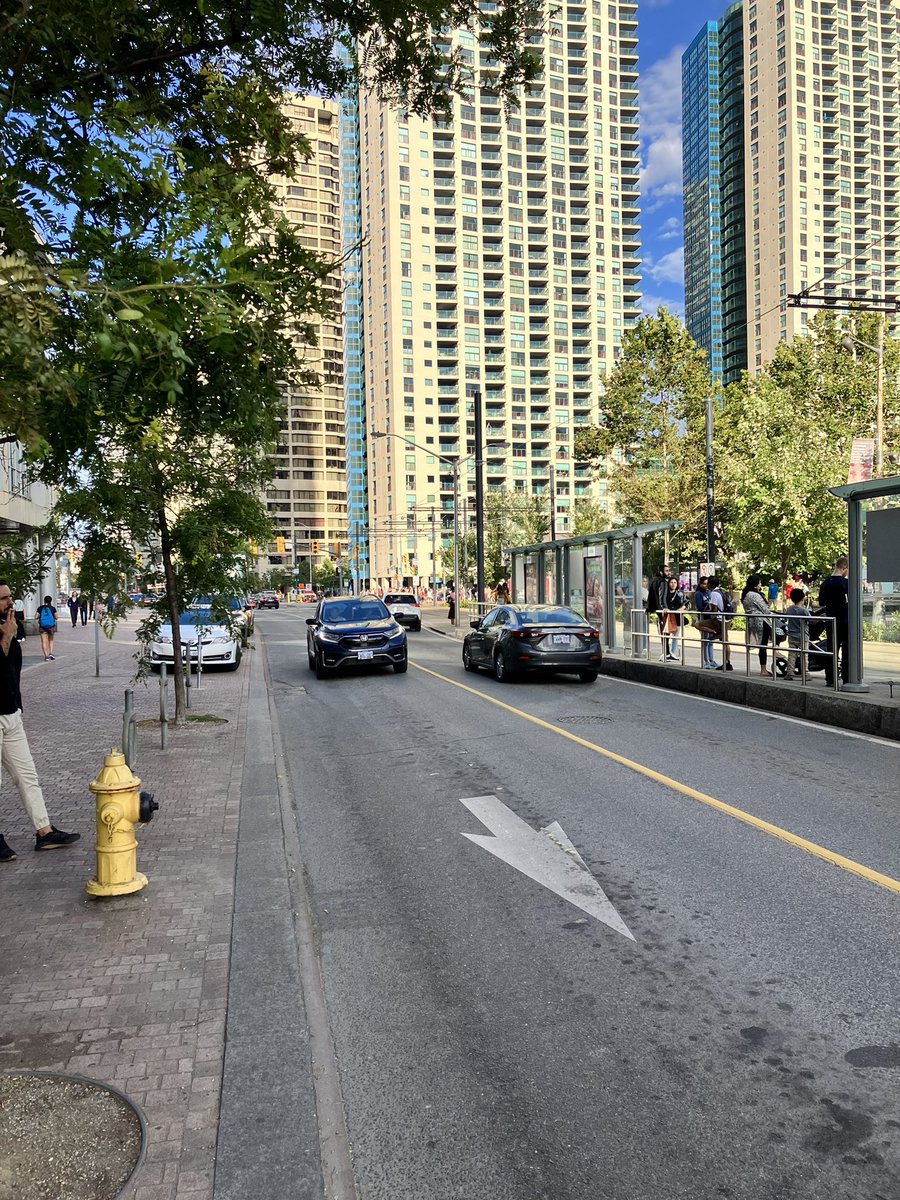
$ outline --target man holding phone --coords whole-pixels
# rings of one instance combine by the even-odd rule
[[[50,823],[23,725],[21,689],[22,650],[16,635],[16,622],[11,591],[6,581],[0,580],[0,769],[12,778],[36,830],[35,849],[41,851],[65,847],[79,840],[80,834],[61,831]],[[0,862],[14,861],[17,855],[0,834]]]

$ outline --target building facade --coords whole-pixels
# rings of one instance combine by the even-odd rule
[[[544,73],[510,115],[490,90],[473,87],[445,117],[427,120],[396,113],[365,92],[359,96],[359,173],[362,234],[361,308],[371,581],[385,587],[412,586],[452,576],[453,484],[458,469],[465,524],[474,525],[475,394],[483,402],[484,490],[543,497],[554,510],[557,536],[569,532],[580,497],[606,505],[604,486],[574,454],[574,437],[579,426],[596,423],[602,375],[614,364],[625,329],[639,318],[637,27],[635,2],[574,3],[552,16],[547,32],[534,37],[544,56]],[[446,40],[476,72],[492,65],[474,37],[463,31]]]
[[[809,313],[787,305],[788,295],[808,289],[817,296],[862,300],[897,294],[899,269],[895,246],[900,213],[900,182],[898,178],[898,49],[900,45],[900,5],[894,0],[744,0],[702,31],[683,60],[684,108],[693,124],[685,142],[685,270],[692,287],[687,328],[721,365],[723,379],[736,377],[745,339],[747,369],[756,374],[772,357],[779,342],[803,333]],[[698,152],[704,106],[718,149],[717,178],[710,173],[709,204],[705,215],[699,198],[702,173]],[[709,289],[708,312],[703,312],[704,219],[708,245],[719,247],[719,292]],[[702,99],[701,43],[716,42],[717,86],[715,99]],[[716,347],[712,305],[720,304],[721,345]],[[738,282],[741,256],[744,261],[743,300]],[[730,183],[725,183],[725,163],[731,170]],[[716,192],[718,213],[711,206]]]
[[[294,179],[272,176],[283,213],[299,228],[301,243],[329,258],[335,265],[327,283],[335,303],[335,316],[325,319],[311,318],[316,326],[317,345],[303,347],[304,364],[319,374],[319,387],[293,386],[286,391],[287,409],[276,453],[275,479],[265,494],[274,537],[258,564],[264,571],[274,566],[292,567],[303,583],[325,558],[347,555],[347,486],[345,448],[344,335],[342,309],[341,119],[339,104],[316,97],[296,97],[285,103],[286,112],[310,142],[311,154]]]
[[[29,480],[25,468],[23,448],[18,442],[4,439],[0,444],[0,540],[7,541],[17,547],[23,547],[29,555],[37,555],[43,557],[43,572],[30,593],[22,596],[27,617],[31,618],[44,595],[49,594],[56,599],[59,576],[56,549],[46,542],[42,532],[50,518],[54,502],[54,492],[42,484]]]

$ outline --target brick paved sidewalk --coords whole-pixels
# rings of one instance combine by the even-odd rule
[[[151,825],[138,830],[138,868],[150,877],[149,887],[135,895],[101,900],[88,897],[83,886],[94,870],[94,796],[87,790],[112,745],[120,746],[124,693],[134,671],[134,619],[120,626],[113,642],[101,639],[101,679],[94,675],[94,631],[91,625],[72,630],[61,623],[54,662],[44,664],[35,638],[27,638],[23,690],[26,727],[52,821],[62,828],[81,832],[83,840],[73,848],[38,854],[18,795],[5,778],[0,785],[0,828],[18,853],[18,861],[0,867],[0,1068],[60,1069],[114,1083],[142,1105],[148,1121],[148,1151],[134,1200],[206,1199],[211,1197],[223,1056],[238,814],[252,654],[236,673],[205,673],[202,689],[193,693],[192,712],[227,717],[228,725],[202,724],[169,733],[169,749],[160,751],[158,726],[138,731],[137,774],[161,805]],[[158,717],[159,693],[156,679],[134,688],[138,718]]]

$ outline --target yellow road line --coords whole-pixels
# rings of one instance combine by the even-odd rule
[[[598,745],[478,690],[411,661],[410,665],[416,669],[469,693],[529,722],[611,760],[650,779],[769,835],[773,836],[811,855],[890,891],[900,894],[900,881],[876,871],[793,833],[715,798],[641,764]]]

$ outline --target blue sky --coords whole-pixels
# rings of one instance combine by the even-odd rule
[[[683,237],[681,189],[681,54],[705,22],[721,17],[731,0],[638,0],[642,180],[643,310],[654,313],[661,302],[683,316]]]

